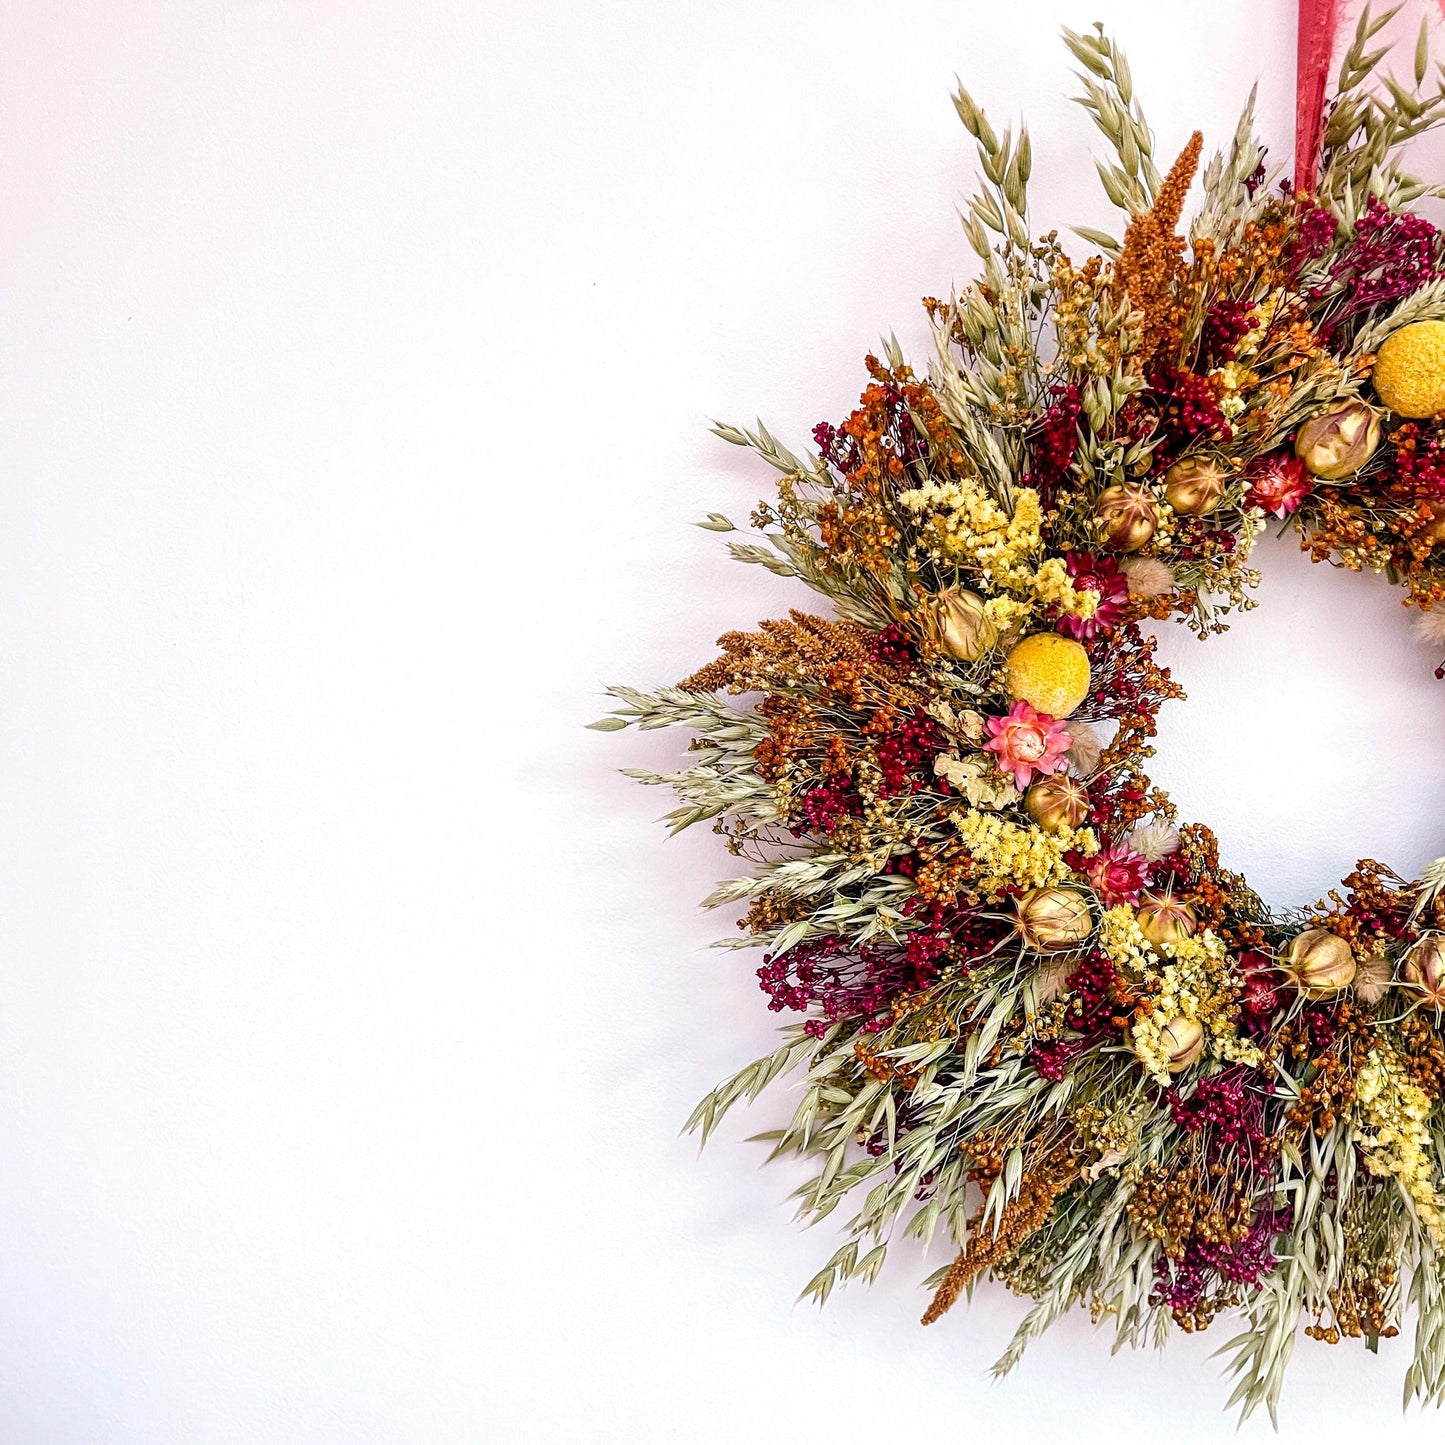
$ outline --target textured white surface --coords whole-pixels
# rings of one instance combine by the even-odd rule
[[[939,1438],[1219,1441],[1230,1435],[1204,1339],[1113,1363],[1083,1317],[1067,1322],[1000,1388],[983,1374],[1021,1306],[993,1289],[932,1331],[918,1330],[920,1263],[817,1314],[791,1301],[833,1245],[788,1225],[786,1169],[759,1174],[744,1139],[789,1107],[782,1092],[730,1123],[700,1162],[675,1128],[705,1087],[767,1046],[772,1024],[744,961],[704,951],[720,924],[691,908],[729,863],[707,832],[664,847],[657,798],[617,778],[617,765],[671,760],[680,738],[583,733],[605,682],[672,682],[707,654],[713,637],[797,599],[685,524],[712,509],[743,515],[768,479],[705,433],[705,417],[766,418],[785,437],[847,411],[880,331],[920,346],[918,300],[969,274],[953,210],[974,165],[947,96],[956,69],[1000,122],[1026,108],[1034,139],[1038,222],[1108,224],[1055,28],[1103,17],[1124,38],[1165,153],[1199,124],[1220,141],[1257,73],[1264,132],[1289,147],[1293,5],[1276,0],[1208,4],[562,4],[13,0],[0,14],[0,446],[0,1439],[11,1445],[209,1445],[213,1442],[706,1442]],[[1414,866],[1445,842],[1429,745],[1444,698],[1385,590],[1270,552],[1264,609],[1209,646],[1169,640],[1193,699],[1168,715],[1159,775],[1271,895],[1299,902],[1332,883],[1360,850]],[[1283,1439],[1426,1438],[1435,1425],[1397,1417],[1402,1349],[1328,1351],[1301,1344]]]

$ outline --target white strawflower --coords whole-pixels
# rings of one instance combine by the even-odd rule
[[[1171,822],[1160,819],[1137,822],[1126,835],[1125,842],[1130,849],[1151,862],[1156,862],[1174,853],[1179,848],[1180,838],[1178,830]]]

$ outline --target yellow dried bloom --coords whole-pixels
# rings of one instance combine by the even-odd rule
[[[1379,348],[1373,375],[1376,392],[1383,403],[1398,414],[1410,418],[1426,418],[1445,410],[1445,321],[1426,320],[1410,324],[1392,333]]]
[[[1236,343],[1235,354],[1239,357],[1248,357],[1254,354],[1273,324],[1276,313],[1284,297],[1283,290],[1274,290],[1255,307],[1255,325]]]
[[[1118,966],[1130,969],[1153,989],[1147,1006],[1135,1018],[1130,1028],[1130,1047],[1154,1081],[1167,1085],[1171,1077],[1170,1064],[1178,1047],[1168,1031],[1181,1020],[1196,1022],[1205,1030],[1213,1057],[1248,1064],[1260,1063],[1258,1047],[1238,1037],[1232,1018],[1237,992],[1223,941],[1209,929],[1190,937],[1160,943],[1158,953],[1170,960],[1162,965],[1143,936],[1133,909],[1122,905],[1107,912],[1100,933],[1100,944]]]
[[[1106,910],[1102,916],[1097,936],[1100,947],[1118,969],[1138,974],[1145,972],[1157,962],[1157,958],[1142,932],[1134,908],[1121,904]]]
[[[995,814],[971,810],[953,814],[951,819],[965,848],[986,872],[973,884],[984,894],[997,894],[1009,886],[1032,888],[1063,881],[1073,874],[1062,856],[1073,849],[1090,856],[1098,851],[1097,839],[1091,829],[1064,829],[1051,833],[1035,826],[1022,827]]]
[[[1054,557],[1044,561],[1035,572],[1032,581],[1032,592],[1041,605],[1055,604],[1065,613],[1086,619],[1094,616],[1099,600],[1099,593],[1092,589],[1076,590],[1062,558]]]
[[[1028,591],[1035,575],[1029,562],[1041,549],[1042,506],[1037,492],[1029,488],[1016,489],[1014,510],[1011,516],[978,479],[966,478],[957,481],[931,482],[898,494],[901,505],[922,519],[923,540],[938,559],[973,568],[997,590]]]
[[[1445,1247],[1445,1204],[1435,1187],[1428,1119],[1433,1104],[1428,1094],[1406,1073],[1393,1049],[1382,1043],[1371,1049],[1356,1079],[1356,1096],[1362,1122],[1373,1132],[1358,1134],[1357,1142],[1365,1153],[1367,1167],[1372,1174],[1396,1178],[1437,1247]]]
[[[1005,633],[1016,624],[1022,623],[1033,611],[1031,604],[1006,595],[989,598],[983,609],[985,617],[997,628],[1000,633]]]
[[[1222,383],[1223,391],[1219,399],[1219,406],[1224,416],[1231,420],[1243,413],[1247,406],[1246,393],[1252,392],[1259,383],[1259,375],[1245,364],[1237,361],[1228,363],[1211,374],[1212,378]]]
[[[1091,680],[1091,670],[1086,650],[1077,642],[1055,631],[1027,636],[1010,651],[1004,666],[1006,684],[1013,697],[1027,702],[1040,712],[1058,718],[1066,718],[1078,708],[1088,694]]]

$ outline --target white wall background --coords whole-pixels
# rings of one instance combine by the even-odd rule
[[[1061,1327],[1002,1388],[983,1374],[1022,1307],[992,1288],[932,1331],[919,1330],[921,1263],[818,1314],[791,1302],[834,1244],[787,1222],[788,1178],[741,1141],[789,1108],[783,1093],[731,1122],[701,1161],[676,1131],[698,1094],[770,1043],[752,961],[705,951],[725,923],[691,908],[729,863],[709,833],[663,847],[660,799],[618,779],[617,765],[669,761],[681,739],[587,734],[604,682],[670,683],[708,655],[712,638],[796,599],[686,524],[712,508],[743,515],[768,478],[705,433],[706,416],[767,420],[797,439],[857,396],[863,354],[888,327],[920,350],[918,301],[970,273],[953,212],[973,165],[947,95],[957,69],[1000,122],[1026,108],[1035,141],[1037,220],[1106,224],[1056,27],[1103,18],[1124,37],[1166,153],[1197,123],[1222,140],[1256,74],[1264,130],[1289,148],[1294,7],[1286,0],[1159,3],[487,3],[357,0],[10,0],[0,19],[0,1094],[0,1439],[13,1445],[218,1445],[222,1442],[759,1442],[878,1438],[1227,1439],[1206,1339],[1112,1363],[1082,1316]],[[1264,610],[1209,646],[1169,639],[1194,700],[1168,717],[1159,775],[1275,898],[1303,902],[1369,852],[1411,869],[1445,846],[1437,723],[1445,696],[1384,587],[1308,568],[1285,547],[1268,550]],[[1434,1425],[1397,1416],[1402,1353],[1301,1344],[1284,1439],[1428,1439]]]

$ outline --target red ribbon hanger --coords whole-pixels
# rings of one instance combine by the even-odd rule
[[[1299,0],[1298,23],[1295,159],[1295,184],[1297,189],[1313,190],[1322,134],[1326,91],[1342,10],[1341,0]]]
[[[1344,16],[1344,0],[1299,0],[1298,18],[1295,162],[1295,185],[1297,189],[1313,191],[1316,179],[1326,103],[1326,95],[1335,46]],[[1435,0],[1436,7],[1445,16],[1445,0]]]

